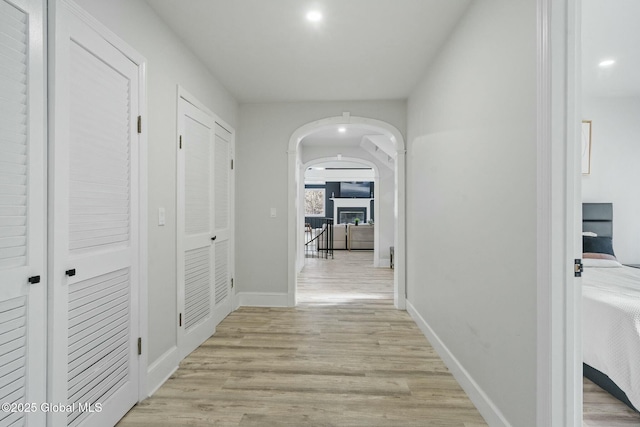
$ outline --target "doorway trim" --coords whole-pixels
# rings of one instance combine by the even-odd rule
[[[537,183],[537,358],[536,425],[554,427],[582,426],[582,379],[581,280],[574,277],[573,262],[581,257],[580,231],[581,195],[579,135],[580,117],[580,0],[537,0]]]
[[[405,232],[406,228],[405,205],[405,162],[406,152],[404,139],[400,131],[392,125],[386,122],[369,118],[352,116],[347,111],[340,116],[326,118],[305,124],[294,131],[290,138],[288,153],[288,283],[287,304],[291,307],[296,306],[297,270],[297,256],[299,249],[298,226],[300,221],[298,206],[300,199],[299,193],[300,183],[304,178],[301,174],[302,161],[298,147],[303,138],[320,129],[337,125],[354,124],[362,128],[368,128],[383,134],[389,138],[395,147],[394,226],[395,231],[394,244],[394,304],[397,309],[405,310],[406,304],[406,272],[405,251],[406,239]]]

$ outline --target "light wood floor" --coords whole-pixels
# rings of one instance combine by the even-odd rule
[[[392,299],[392,269],[372,269],[372,252],[337,252],[334,260],[310,259],[299,279],[297,308],[240,308],[218,325],[216,334],[183,361],[178,371],[151,397],[132,409],[118,426],[425,426],[479,427],[487,425],[407,313],[394,309]]]
[[[182,362],[179,369],[153,396],[132,409],[118,426],[442,426],[478,427],[486,425],[483,420],[407,313],[395,310],[392,301],[392,269],[372,269],[372,253],[336,251],[335,260],[310,259],[299,278],[298,305],[295,309],[242,308],[228,316],[217,328],[217,333]],[[584,383],[584,427],[640,427],[640,416],[586,379]]]
[[[583,427],[640,427],[640,414],[632,410],[596,385],[588,379],[583,378],[584,395],[583,396],[584,403],[583,408]]]

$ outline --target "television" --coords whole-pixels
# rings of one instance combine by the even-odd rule
[[[371,198],[371,190],[369,182],[340,182],[340,197],[345,198]]]

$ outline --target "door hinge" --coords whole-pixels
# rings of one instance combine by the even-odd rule
[[[179,138],[179,149],[182,149],[182,135],[180,135]]]
[[[231,170],[235,169],[234,168],[234,161],[235,160],[231,159]]]
[[[182,313],[179,313],[179,327],[183,326],[182,325]]]
[[[138,339],[138,355],[141,355],[142,353],[142,339],[140,336]]]
[[[142,120],[141,116],[138,116],[137,121],[137,130],[138,134],[141,134],[142,132]]]
[[[583,268],[583,264],[581,259],[575,259],[574,264],[574,277],[581,277],[582,272],[584,271]]]
[[[231,278],[231,287],[233,290],[234,286],[234,280],[235,279]]]

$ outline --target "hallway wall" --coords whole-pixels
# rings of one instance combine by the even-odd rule
[[[149,366],[161,359],[175,348],[177,321],[176,304],[176,160],[177,84],[181,85],[226,122],[235,127],[237,122],[238,104],[228,92],[143,0],[77,0],[78,4],[135,49],[147,59],[147,81],[148,117],[142,120],[148,131],[148,219],[149,223],[148,236],[149,257],[148,284],[149,333],[148,360]],[[166,208],[166,226],[158,226],[158,207]]]
[[[484,0],[473,3],[409,100],[408,107],[407,199],[407,253],[408,305],[423,328],[439,339],[449,355],[445,359],[458,371],[458,378],[490,424],[526,427],[536,425],[536,216],[536,1]]]
[[[280,297],[288,293],[287,268],[288,264],[287,237],[289,220],[287,211],[288,203],[288,147],[290,138],[295,130],[310,122],[330,117],[341,116],[343,112],[350,112],[352,116],[366,117],[385,121],[395,126],[404,134],[406,126],[406,101],[322,102],[245,104],[240,105],[238,133],[237,132],[236,205],[237,243],[236,248],[236,292],[255,293],[273,293]],[[275,218],[270,217],[270,208],[275,208],[277,213]]]

